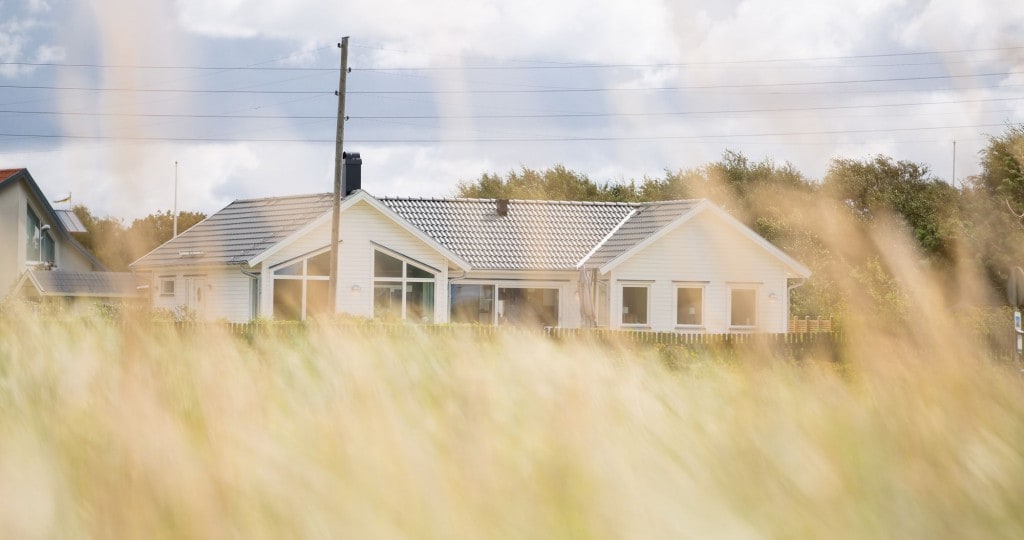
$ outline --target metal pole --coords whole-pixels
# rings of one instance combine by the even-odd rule
[[[957,184],[956,177],[956,145],[957,143],[955,139],[953,142],[953,160],[952,164],[953,172],[952,176],[953,180],[953,185],[955,188]]]
[[[176,238],[178,234],[178,162],[175,160],[174,202],[173,217],[173,233],[172,238]]]
[[[344,135],[345,111],[346,78],[348,69],[348,44],[349,36],[344,36],[338,45],[341,50],[341,66],[339,79],[336,141],[333,202],[332,206],[331,225],[329,287],[328,292],[332,315],[337,312],[339,220],[340,202],[342,195],[343,147]]]

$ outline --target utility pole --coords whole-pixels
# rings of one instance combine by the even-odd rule
[[[345,110],[346,81],[348,69],[348,36],[344,36],[338,46],[341,50],[341,61],[338,92],[337,90],[338,102],[335,165],[334,174],[334,185],[331,224],[329,287],[328,292],[332,315],[337,313],[338,267],[339,218],[342,183]]]
[[[178,162],[175,160],[174,192],[173,224],[173,232],[172,239],[178,235],[178,209],[177,205],[178,193]]]

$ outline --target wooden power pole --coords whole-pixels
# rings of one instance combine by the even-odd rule
[[[334,185],[331,221],[329,296],[329,303],[332,315],[337,313],[338,267],[339,221],[340,201],[342,196],[343,152],[345,113],[346,80],[348,69],[348,46],[349,36],[344,36],[338,45],[341,50],[341,64],[338,93],[338,101],[335,166],[334,171]]]

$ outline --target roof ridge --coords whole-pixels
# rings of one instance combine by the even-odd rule
[[[623,201],[591,201],[569,200],[539,199],[507,199],[511,202],[524,203],[533,203],[557,205],[590,206],[625,206],[634,207],[642,203]],[[498,198],[474,198],[452,197],[416,197],[394,196],[375,197],[381,201],[430,201],[453,202],[486,202],[490,203],[499,200]]]
[[[279,200],[314,197],[330,196],[333,194],[329,192],[320,192],[322,193],[299,194],[276,196],[242,199],[236,199],[230,204],[263,201],[275,200]]]

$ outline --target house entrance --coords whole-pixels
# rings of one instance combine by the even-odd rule
[[[206,277],[202,276],[185,276],[185,306],[189,313],[194,314],[197,319],[203,320],[205,316],[207,300],[208,284]]]

